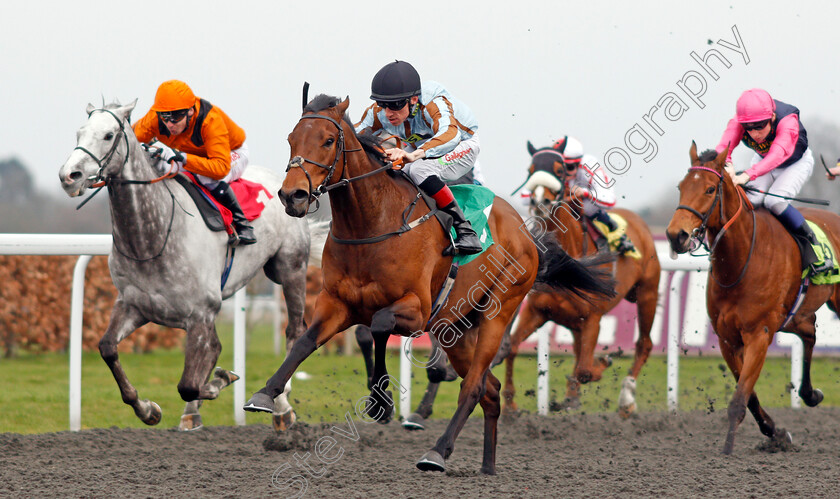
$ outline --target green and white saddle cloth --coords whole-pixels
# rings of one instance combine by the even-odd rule
[[[454,257],[454,261],[462,265],[470,262],[489,248],[493,243],[492,235],[489,227],[488,222],[495,196],[494,192],[488,188],[478,185],[465,184],[451,186],[450,188],[457,203],[475,231],[482,245],[482,253],[470,255],[461,255]],[[451,232],[453,239],[455,236],[455,231],[452,227]]]

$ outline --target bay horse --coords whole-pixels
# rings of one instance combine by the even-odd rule
[[[374,137],[357,136],[346,114],[350,101],[320,94],[307,104],[300,119],[288,137],[291,158],[279,196],[291,216],[304,217],[319,194],[328,192],[333,222],[323,255],[324,288],[317,299],[312,323],[265,386],[252,396],[245,408],[250,411],[273,411],[272,401],[302,362],[335,334],[355,324],[369,325],[375,342],[374,387],[368,400],[367,414],[378,408],[375,418],[386,417],[394,402],[382,392],[389,384],[385,361],[385,344],[390,334],[416,336],[427,330],[437,337],[456,372],[463,378],[456,412],[434,447],[416,465],[421,470],[445,471],[445,460],[452,453],[455,439],[478,403],[484,410],[484,446],[481,473],[495,474],[496,427],[500,411],[499,382],[487,368],[497,351],[508,321],[535,282],[604,296],[612,294],[611,280],[591,271],[589,263],[572,260],[550,237],[535,241],[523,226],[521,218],[509,204],[496,196],[488,217],[494,244],[459,270],[444,307],[432,318],[432,306],[451,269],[452,257],[442,256],[452,239],[431,216],[416,187],[403,175],[392,171]]]
[[[186,330],[184,371],[177,389],[187,403],[179,425],[182,430],[198,429],[202,425],[199,408],[203,400],[216,398],[220,390],[239,378],[235,373],[215,367],[222,346],[216,334],[215,320],[223,300],[247,284],[261,267],[272,281],[283,286],[289,321],[285,331],[288,350],[305,330],[303,319],[306,270],[310,255],[316,260],[327,229],[325,224],[312,226],[320,229],[320,237],[303,221],[287,216],[277,198],[266,199],[262,215],[253,222],[259,243],[230,250],[225,232],[211,232],[206,226],[188,193],[173,178],[163,178],[137,140],[130,125],[130,116],[137,100],[127,105],[110,104],[102,108],[87,105],[88,121],[77,131],[77,145],[59,172],[62,187],[70,197],[80,196],[93,185],[106,185],[110,200],[113,246],[109,259],[109,269],[118,294],[107,329],[99,344],[101,356],[112,371],[124,401],[145,424],[156,425],[161,419],[161,408],[153,401],[141,400],[119,362],[118,343],[147,322]],[[250,165],[244,177],[262,185],[271,193],[282,184],[279,176],[265,168]],[[294,423],[294,413],[287,400],[288,388],[278,395],[274,426],[285,427]]]
[[[724,454],[732,454],[736,431],[749,408],[762,434],[781,445],[792,441],[790,433],[778,427],[761,406],[754,388],[762,369],[767,351],[776,332],[783,329],[796,335],[802,340],[804,348],[803,375],[799,395],[808,406],[814,407],[823,400],[823,393],[811,385],[810,368],[816,332],[816,310],[826,302],[836,312],[840,301],[837,285],[810,285],[799,308],[789,317],[799,294],[802,270],[798,248],[790,234],[767,209],[753,209],[742,188],[736,187],[725,170],[726,150],[718,154],[711,149],[698,156],[696,145],[693,141],[690,150],[691,167],[679,185],[680,197],[679,204],[667,228],[667,235],[671,248],[679,254],[688,252],[707,235],[711,245],[711,267],[707,283],[707,311],[719,340],[720,351],[738,384],[728,407],[729,426],[723,449]],[[802,209],[803,215],[823,229],[834,248],[840,247],[840,216],[823,210]]]
[[[568,377],[566,395],[560,408],[571,409],[580,407],[579,394],[580,384],[599,381],[603,372],[611,363],[610,357],[595,359],[594,355],[600,330],[600,319],[623,299],[637,304],[639,337],[636,341],[634,362],[622,382],[618,408],[620,416],[627,417],[636,410],[636,380],[652,349],[650,334],[654,319],[659,293],[660,265],[650,229],[638,215],[626,209],[615,208],[609,211],[619,214],[627,223],[627,234],[641,255],[638,259],[628,255],[620,255],[610,268],[616,282],[616,295],[608,300],[588,301],[568,292],[536,289],[529,294],[514,325],[506,366],[505,386],[503,392],[506,412],[515,413],[517,409],[513,376],[514,361],[521,343],[549,320],[568,328],[572,332],[575,361],[572,375]],[[579,200],[569,197],[565,162],[562,155],[551,147],[537,149],[528,141],[528,150],[532,158],[528,169],[529,175],[525,187],[531,191],[531,221],[543,231],[553,233],[570,256],[576,258],[597,253],[595,237],[586,227]]]

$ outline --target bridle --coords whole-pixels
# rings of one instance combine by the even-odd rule
[[[99,168],[96,175],[88,178],[94,183],[90,187],[103,187],[105,180],[104,171],[110,163],[119,146],[120,140],[120,134],[126,146],[126,152],[121,166],[117,173],[120,173],[127,163],[129,155],[129,147],[127,135],[125,128],[124,122],[109,109],[100,108],[92,110],[88,115],[89,120],[94,112],[105,112],[112,116],[119,124],[120,130],[116,139],[108,152],[101,159],[87,149],[81,146],[76,146],[73,150],[81,150],[93,159],[97,164]]]
[[[742,189],[736,189],[739,199],[739,206],[734,216],[723,225],[710,246],[705,242],[708,222],[717,205],[719,209],[719,218],[722,222],[724,218],[724,209],[722,200],[723,184],[723,175],[714,169],[703,166],[691,166],[689,170],[700,170],[710,172],[718,177],[714,201],[706,212],[702,213],[690,206],[684,205],[679,205],[676,210],[684,209],[701,219],[701,224],[692,231],[690,246],[694,246],[688,252],[693,256],[701,256],[694,253],[701,247],[705,247],[711,260],[714,251],[728,229],[740,215],[743,209],[746,195]],[[750,210],[752,217],[753,227],[750,247],[746,261],[739,276],[732,284],[723,285],[712,275],[717,285],[723,288],[731,288],[738,284],[744,276],[755,247],[756,229],[755,210]]]
[[[286,170],[287,174],[292,168],[301,168],[308,181],[309,191],[309,202],[316,201],[316,210],[319,206],[319,197],[323,194],[337,188],[345,186],[354,181],[374,175],[394,167],[390,162],[380,168],[352,178],[346,178],[346,168],[342,170],[342,178],[332,185],[330,183],[339,161],[343,157],[346,164],[346,152],[362,152],[364,148],[346,149],[345,135],[340,123],[331,117],[319,114],[309,114],[301,117],[301,119],[324,119],[333,124],[338,129],[338,137],[335,158],[330,166],[298,155],[292,158],[287,165]],[[327,175],[317,187],[313,188],[311,174],[303,167],[304,163],[310,163],[327,171]]]
[[[118,133],[122,137],[126,150],[122,163],[117,171],[112,175],[106,176],[105,172],[117,150],[120,142],[119,136],[114,141],[109,151],[100,159],[87,148],[78,145],[73,150],[81,150],[93,159],[97,164],[99,168],[96,175],[88,178],[94,182],[90,186],[98,188],[76,207],[77,211],[107,185],[111,191],[111,184],[152,184],[177,175],[177,170],[173,169],[161,176],[150,180],[144,180],[124,179],[117,177],[124,169],[129,160],[130,148],[124,122],[109,109],[99,108],[88,112],[88,118],[97,111],[107,113],[113,117],[119,125],[120,129]],[[146,258],[137,258],[120,249],[115,237],[113,248],[123,256],[137,262],[145,262],[155,259],[161,255],[165,249],[174,224],[175,202],[174,194],[168,188],[172,202],[171,215],[164,240],[160,248],[153,256]]]

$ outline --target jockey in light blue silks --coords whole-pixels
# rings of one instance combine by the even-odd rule
[[[374,76],[371,86],[371,98],[376,102],[365,110],[361,120],[355,126],[357,133],[379,133],[383,131],[417,148],[411,152],[398,148],[385,149],[389,161],[403,160],[403,169],[422,191],[434,199],[439,209],[453,218],[453,226],[456,232],[455,245],[458,254],[465,255],[479,253],[482,249],[481,242],[445,182],[458,179],[469,173],[476,163],[480,148],[477,120],[467,106],[455,98],[441,84],[431,81],[422,82],[416,70],[408,62],[396,61],[386,65]]]

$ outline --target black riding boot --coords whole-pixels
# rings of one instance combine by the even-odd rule
[[[469,222],[465,217],[457,202],[453,201],[452,203],[440,209],[452,217],[456,234],[455,243],[457,254],[462,255],[470,255],[482,252],[482,245],[476,233]]]
[[[245,216],[233,190],[226,182],[220,181],[217,186],[211,192],[220,203],[231,211],[233,219],[233,228],[235,229],[236,235],[231,236],[231,242],[237,245],[249,245],[257,242],[253,229]]]
[[[599,210],[592,218],[606,225],[610,233],[615,232],[618,228],[617,223],[603,210]],[[626,233],[621,235],[616,248],[617,253],[622,255],[628,252],[634,251],[635,247],[629,239]],[[599,251],[607,249],[606,234],[596,242]]]
[[[833,263],[827,256],[822,264],[816,265],[819,259],[814,250],[812,245],[818,243],[817,239],[807,221],[791,232],[800,250],[801,260],[803,269],[808,269],[810,275],[814,275],[831,270],[833,267]]]
[[[455,200],[449,187],[438,177],[433,175],[428,177],[419,184],[419,188],[426,194],[434,199],[438,207],[438,209],[452,217],[456,234],[455,241],[455,247],[458,255],[470,255],[482,252],[482,245],[476,233],[471,226],[470,222],[466,218]]]

